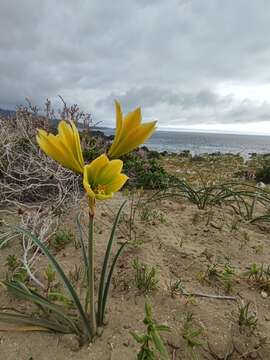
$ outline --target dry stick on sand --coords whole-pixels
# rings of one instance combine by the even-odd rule
[[[208,294],[192,292],[191,293],[184,291],[186,290],[181,289],[181,294],[185,296],[193,296],[209,298],[221,300],[228,300],[237,301],[237,298],[233,296],[224,296],[220,295]]]

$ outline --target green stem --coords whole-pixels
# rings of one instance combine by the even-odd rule
[[[94,280],[94,246],[93,235],[94,215],[91,213],[89,213],[89,228],[88,249],[88,282],[89,304],[89,315],[91,323],[91,332],[92,338],[96,335],[97,327],[96,323],[95,302]]]

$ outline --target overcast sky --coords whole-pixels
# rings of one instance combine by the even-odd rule
[[[141,105],[144,120],[158,119],[160,127],[270,133],[270,0],[133,0],[106,1],[102,0],[56,0],[1,0],[0,13],[0,107],[11,108],[24,102],[24,98],[28,97],[37,104],[42,104],[48,96],[54,101],[60,93],[68,103],[78,103],[83,109],[92,113],[95,121],[103,121],[103,125],[114,125],[114,99],[119,99],[125,112]]]

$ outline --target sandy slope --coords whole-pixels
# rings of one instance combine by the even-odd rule
[[[191,354],[183,337],[183,328],[187,314],[193,313],[192,328],[201,330],[200,340],[203,346],[198,349],[198,357],[204,359],[270,359],[270,325],[270,306],[269,297],[263,297],[260,290],[250,284],[244,274],[251,263],[270,264],[270,246],[269,229],[246,223],[235,215],[229,207],[198,210],[194,205],[174,199],[169,199],[155,204],[149,212],[148,221],[142,220],[138,211],[135,222],[136,242],[133,235],[131,241],[122,255],[115,273],[108,310],[109,323],[102,336],[89,346],[85,346],[75,353],[72,349],[77,343],[72,339],[53,334],[4,332],[0,333],[0,359],[11,360],[62,360],[78,359],[83,360],[129,360],[136,358],[137,345],[129,333],[130,330],[143,330],[143,324],[145,295],[137,290],[134,283],[134,270],[131,262],[137,257],[145,264],[156,267],[159,281],[157,290],[149,293],[148,297],[153,307],[154,316],[157,321],[168,324],[173,331],[164,337],[173,359],[191,359]],[[97,277],[99,273],[101,260],[108,237],[111,219],[123,200],[123,195],[119,194],[110,202],[99,203],[95,230],[96,234],[96,245]],[[242,300],[246,303],[251,301],[251,309],[258,318],[258,325],[253,334],[246,330],[239,331],[238,322],[238,305]],[[236,274],[232,282],[232,290],[230,294],[226,294],[226,284],[214,276],[209,278],[206,274],[207,267],[212,264],[217,264],[217,269],[221,273],[227,263],[234,267]],[[180,278],[187,292],[236,296],[236,301],[197,297],[187,297],[178,293],[172,296],[169,284]],[[82,261],[80,250],[74,249],[73,243],[69,245],[57,255],[65,269],[71,270]],[[6,270],[4,265],[7,254],[20,253],[19,244],[12,243],[1,251],[0,270],[3,278]],[[21,309],[25,308],[25,304],[7,295],[4,289],[0,288],[0,306],[15,306]],[[127,239],[129,203],[118,232],[118,243]],[[65,222],[72,230],[78,208],[65,215]],[[45,262],[43,258],[40,263],[41,269]],[[80,206],[84,209],[84,201]]]

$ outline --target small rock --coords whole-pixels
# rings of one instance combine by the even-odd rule
[[[266,187],[265,182],[264,184],[261,180],[261,182],[258,182],[256,185],[256,187],[261,188],[262,188],[262,189]]]
[[[99,336],[99,337],[103,334],[104,328],[102,327],[98,327],[97,330],[97,336]]]
[[[123,345],[127,347],[129,347],[130,343],[129,344],[129,340],[127,340],[123,342]]]
[[[255,350],[250,353],[249,354],[250,359],[257,359],[258,358],[258,354],[256,350]]]
[[[67,334],[62,336],[61,341],[64,345],[66,347],[72,351],[76,352],[79,351],[80,347],[80,345],[79,340],[77,336],[72,334]]]
[[[236,351],[240,353],[244,353],[249,352],[251,353],[254,352],[254,349],[258,348],[259,344],[259,342],[257,338],[248,336],[244,334],[242,334],[237,331],[233,335],[233,343]]]
[[[231,341],[230,337],[225,335],[225,333],[222,337],[221,333],[219,339],[216,339],[212,341],[210,339],[209,343],[209,347],[210,347],[212,352],[216,354],[216,358],[221,359],[226,359],[229,353],[230,355],[233,351],[233,344]]]
[[[261,292],[261,296],[264,298],[267,298],[268,296],[267,291],[266,293],[263,289]]]
[[[179,335],[176,331],[172,331],[168,337],[168,342],[173,348],[178,349],[180,348],[179,343]]]

